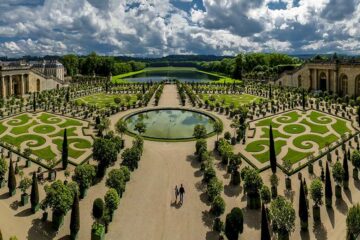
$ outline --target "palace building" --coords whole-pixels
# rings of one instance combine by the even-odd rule
[[[276,85],[295,87],[299,87],[309,90],[318,91],[316,90],[326,91],[337,94],[341,96],[360,96],[360,62],[332,60],[333,61],[316,61],[308,62],[297,68],[291,71],[284,72],[275,82]]]
[[[64,78],[65,71],[63,65],[57,61],[44,61],[39,62],[29,62],[29,63],[21,61],[19,62],[0,62],[0,93],[1,97],[6,98],[14,95],[19,96],[24,96],[29,93],[35,92],[39,92],[44,90],[48,90],[61,87],[67,84]]]

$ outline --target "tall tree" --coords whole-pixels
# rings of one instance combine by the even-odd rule
[[[33,172],[32,181],[32,185],[30,199],[32,212],[34,213],[38,210],[39,206],[39,195],[38,186],[38,182],[36,174],[36,172]]]
[[[357,119],[358,117],[357,121],[358,119],[358,123],[360,126],[360,104],[357,108]]]
[[[269,134],[269,147],[270,161],[271,169],[274,175],[275,173],[276,175],[276,161],[277,163],[276,157],[275,146],[273,134],[272,127],[272,125],[270,125]]]
[[[67,130],[65,127],[64,131],[62,147],[62,165],[64,171],[67,168],[68,164],[68,145],[67,134]]]
[[[346,150],[344,150],[343,167],[344,168],[343,183],[344,189],[348,189],[349,179],[349,175],[348,160]]]
[[[233,78],[236,79],[242,79],[243,63],[243,56],[244,55],[240,54],[236,57],[235,62],[235,66],[233,74]]]
[[[8,176],[8,181],[9,195],[12,196],[16,193],[16,184],[17,186],[15,175],[13,164],[12,160],[10,160],[10,164]]]
[[[304,182],[300,180],[300,186],[299,203],[299,209],[298,213],[301,221],[301,229],[305,231],[308,229],[308,209],[306,197],[304,188],[303,183]]]
[[[303,88],[302,93],[302,101],[303,111],[305,111],[306,101],[305,95],[305,91]]]
[[[78,195],[76,192],[74,195],[74,199],[72,207],[71,215],[70,228],[70,236],[72,240],[73,240],[77,239],[77,235],[79,231],[80,227],[80,221],[79,204],[79,200]]]
[[[236,207],[231,210],[231,212],[226,216],[225,229],[225,233],[226,237],[230,240],[237,240],[238,238],[239,233],[242,233],[243,231],[243,214],[241,209]]]
[[[35,113],[36,109],[36,105],[37,107],[36,100],[36,92],[34,92],[33,95],[33,110]]]
[[[346,220],[347,230],[347,239],[351,240],[353,239],[357,239],[360,234],[360,205],[358,204],[355,205],[349,209]]]
[[[271,237],[269,227],[267,212],[265,207],[263,203],[262,205],[262,212],[261,229],[261,240],[271,240]]]
[[[331,177],[329,168],[328,163],[326,163],[326,167],[325,182],[325,193],[326,205],[327,207],[331,207],[332,205],[332,197],[333,193],[332,190]]]
[[[269,99],[272,99],[272,88],[270,84],[269,87]]]

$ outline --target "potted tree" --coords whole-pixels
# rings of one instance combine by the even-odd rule
[[[96,172],[95,167],[89,164],[81,164],[83,165],[78,165],[75,169],[75,174],[74,172],[73,180],[77,182],[79,186],[80,195],[80,199],[83,199],[86,195],[87,189],[92,185],[95,175],[96,177]]]
[[[358,170],[360,167],[360,152],[357,150],[356,149],[353,153],[352,158],[352,163],[354,167],[353,172],[353,177],[356,181],[357,180],[359,179],[358,174]]]
[[[22,170],[19,174],[20,174],[21,180],[19,184],[19,187],[22,193],[21,198],[21,205],[24,206],[29,202],[29,196],[26,192],[32,184],[32,180],[30,178],[26,177],[24,177],[24,174]]]
[[[342,194],[341,193],[341,187],[343,180],[344,175],[344,171],[343,167],[339,161],[337,161],[333,166],[333,170],[332,174],[335,182],[336,182],[335,190],[335,194],[336,198],[341,198]]]
[[[29,158],[31,154],[31,150],[30,148],[26,148],[23,153],[23,154],[26,159],[26,167],[30,167],[31,165],[31,160]]]
[[[313,218],[315,222],[320,221],[320,207],[323,203],[322,199],[324,195],[323,191],[323,187],[322,183],[320,179],[316,179],[311,183],[310,188],[311,198],[312,198],[314,202],[313,211]]]

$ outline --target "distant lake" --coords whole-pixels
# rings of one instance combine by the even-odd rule
[[[133,82],[148,82],[150,81],[157,82],[165,80],[172,80],[176,79],[182,82],[202,81],[203,82],[219,80],[219,77],[218,77],[204,73],[188,70],[159,70],[155,71],[147,71],[137,74],[124,78],[126,80]]]

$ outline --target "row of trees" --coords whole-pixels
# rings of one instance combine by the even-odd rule
[[[95,73],[96,75],[107,76],[111,73],[113,75],[117,75],[125,73],[134,71],[138,71],[145,68],[146,64],[142,62],[128,61],[130,62],[122,62],[118,60],[113,57],[105,56],[100,56],[93,52],[87,56],[83,57],[78,56],[73,54],[63,56],[60,60],[63,64],[66,69],[69,76],[73,76],[79,74],[88,75],[92,75]]]

